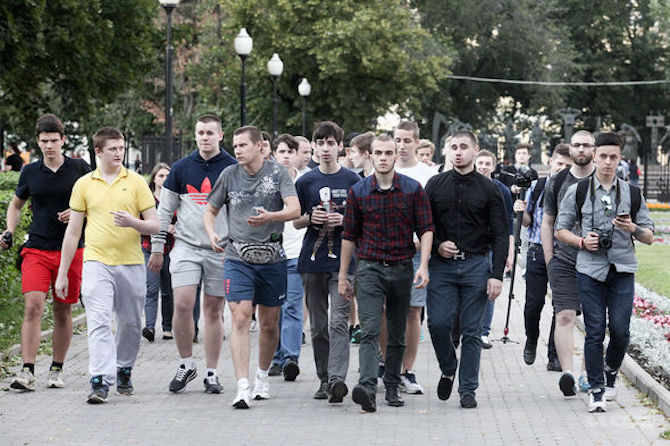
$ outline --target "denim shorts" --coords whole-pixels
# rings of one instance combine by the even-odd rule
[[[224,291],[226,299],[231,302],[250,301],[254,303],[270,307],[281,306],[286,299],[287,283],[287,268],[285,260],[276,263],[266,264],[253,264],[242,261],[225,259],[223,271],[224,283]]]

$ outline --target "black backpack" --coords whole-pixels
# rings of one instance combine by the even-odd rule
[[[588,190],[591,183],[592,176],[582,179],[577,183],[576,200],[577,221],[581,223],[582,215],[582,208],[585,202]],[[641,193],[640,188],[629,184],[630,192],[631,206],[630,213],[631,221],[635,222],[636,216],[640,208],[641,202]],[[617,181],[624,181],[619,179],[617,177]]]

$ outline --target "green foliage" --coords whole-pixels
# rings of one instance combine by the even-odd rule
[[[670,262],[670,245],[660,244],[645,245],[638,243],[636,246],[636,253],[639,264],[639,268],[636,274],[636,280],[649,289],[663,296],[670,297],[670,272],[667,267]]]

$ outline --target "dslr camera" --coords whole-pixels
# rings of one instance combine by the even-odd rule
[[[592,231],[598,235],[598,240],[599,248],[606,250],[610,249],[612,246],[612,239],[613,229],[605,231],[597,228],[593,228]]]
[[[509,172],[502,168],[498,164],[496,171],[494,175],[498,179],[502,181],[502,176],[513,177],[513,184],[520,188],[530,188],[532,181],[537,180],[538,178],[537,172],[528,166],[523,165],[518,168],[516,173]],[[506,185],[510,183],[506,181],[503,181]]]

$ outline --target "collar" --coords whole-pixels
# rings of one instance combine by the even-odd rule
[[[598,179],[596,175],[592,176],[594,183],[594,189],[596,189],[602,188],[604,191],[604,188],[602,184]],[[615,175],[614,181],[613,181],[611,186],[611,190],[616,190],[619,186],[619,178]]]
[[[63,154],[64,160],[64,161],[62,165],[55,171],[51,170],[49,167],[48,168],[44,162],[43,158],[39,158],[37,162],[40,169],[47,171],[51,173],[55,173],[57,172],[64,166],[69,163],[70,158],[64,155]]]
[[[386,190],[382,190],[379,186],[375,174],[370,175],[371,181],[370,187],[370,191],[386,192],[395,190],[396,189],[401,189],[400,178],[397,172],[394,172],[394,176],[392,182],[391,188]]]
[[[121,166],[119,173],[114,181],[115,181],[120,178],[129,176],[128,175],[128,170],[123,166]],[[101,176],[100,173],[100,167],[97,167],[95,171],[93,171],[92,176],[93,179],[98,179],[104,181]]]

